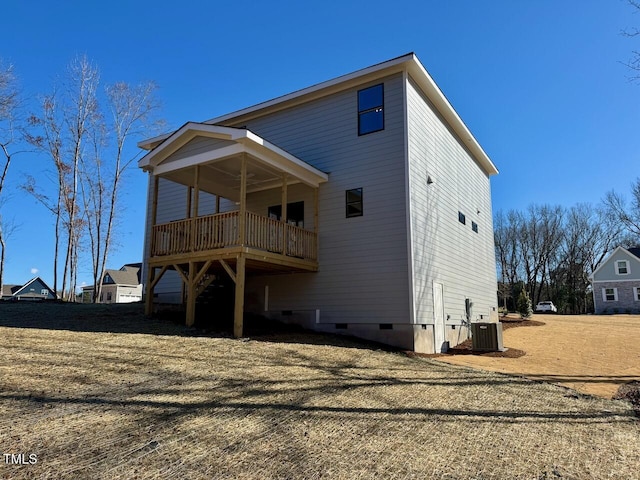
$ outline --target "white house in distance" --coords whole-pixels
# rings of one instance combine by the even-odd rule
[[[594,271],[591,277],[593,288],[595,314],[640,313],[640,247],[630,248],[618,247]]]
[[[102,288],[100,296],[97,300],[97,303],[129,303],[142,301],[141,264],[126,264],[118,270],[110,269],[106,269],[102,278]],[[83,287],[82,298],[83,303],[91,303],[94,287],[91,285]]]
[[[254,313],[303,325],[319,331],[344,333],[420,352],[434,352],[467,339],[469,321],[497,321],[497,289],[489,179],[497,169],[414,54],[408,54],[203,123],[188,122],[175,132],[138,143],[147,152],[138,165],[150,174],[144,260],[147,315],[153,312],[155,302],[186,302],[186,324],[194,323],[197,297],[216,279],[233,279],[234,335],[243,335],[243,313]]]

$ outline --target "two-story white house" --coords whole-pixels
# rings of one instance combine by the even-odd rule
[[[467,339],[469,321],[497,321],[497,289],[491,207],[490,178],[497,169],[414,54],[408,54],[202,123],[188,122],[174,132],[139,143],[147,152],[138,165],[150,174],[144,260],[147,315],[153,313],[154,303],[185,302],[186,324],[195,322],[197,297],[213,282],[229,278],[235,336],[243,335],[243,314],[249,312],[296,323],[320,331],[344,333],[420,352],[435,352]]]

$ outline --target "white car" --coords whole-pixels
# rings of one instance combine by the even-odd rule
[[[555,305],[550,301],[544,301],[538,303],[535,308],[535,312],[539,312],[541,313],[546,312],[553,313],[557,313],[557,309]]]

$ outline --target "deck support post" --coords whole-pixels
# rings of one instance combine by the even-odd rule
[[[235,294],[234,317],[234,337],[239,338],[243,336],[243,324],[244,302],[245,278],[245,272],[246,260],[244,254],[241,253],[237,258],[235,280]]]
[[[153,289],[154,283],[153,283],[155,271],[155,267],[148,267],[148,272],[147,277],[145,297],[145,316],[150,317],[153,313]]]
[[[190,261],[189,266],[187,288],[186,322],[186,326],[193,326],[195,321],[196,293],[195,277],[196,273],[196,267],[195,262]]]

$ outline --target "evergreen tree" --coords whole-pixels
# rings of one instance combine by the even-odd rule
[[[532,305],[531,300],[526,290],[523,289],[520,294],[518,298],[517,305],[517,310],[521,317],[522,318],[529,318],[533,313]]]

